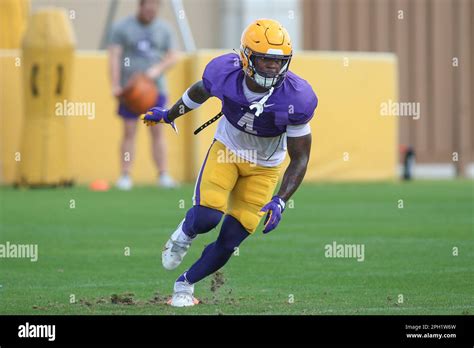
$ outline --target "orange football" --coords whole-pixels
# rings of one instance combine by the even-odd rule
[[[155,105],[159,94],[155,82],[142,73],[137,73],[132,76],[127,83],[120,97],[122,102],[129,110],[138,115],[146,112],[147,110]]]

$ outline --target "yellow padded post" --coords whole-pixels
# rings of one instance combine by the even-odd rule
[[[15,49],[20,48],[22,37],[26,28],[30,7],[30,0],[0,0],[0,49]]]
[[[66,112],[57,113],[57,105],[62,104],[68,99],[72,76],[72,68],[74,57],[75,40],[71,26],[64,11],[56,8],[40,10],[31,17],[23,42],[23,60],[22,64],[23,76],[24,106],[24,115],[21,145],[21,159],[17,176],[17,183],[31,185],[54,185],[63,184],[71,180],[68,153],[68,133]]]

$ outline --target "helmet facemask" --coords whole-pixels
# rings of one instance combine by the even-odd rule
[[[292,54],[288,55],[260,53],[253,52],[249,49],[241,48],[242,53],[246,58],[248,65],[245,70],[247,75],[260,86],[268,89],[272,87],[278,87],[283,81],[289,68],[290,60],[291,62]],[[276,74],[269,74],[264,72],[257,69],[256,58],[273,59],[277,59],[282,61],[280,71]]]

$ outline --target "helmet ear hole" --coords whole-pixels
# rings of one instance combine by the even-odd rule
[[[240,65],[243,69],[246,74],[250,77],[254,75],[252,58],[252,52],[248,47],[242,46],[241,45],[240,54]]]

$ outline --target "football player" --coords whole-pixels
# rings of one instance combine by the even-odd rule
[[[260,18],[248,26],[241,36],[240,55],[232,53],[219,56],[208,63],[201,80],[190,87],[170,110],[155,106],[141,117],[148,126],[158,123],[169,123],[174,127],[174,120],[193,109],[197,108],[211,96],[221,99],[223,116],[219,122],[214,138],[205,158],[196,182],[192,207],[166,243],[162,253],[162,262],[165,269],[172,270],[179,266],[196,236],[214,229],[223,218],[221,230],[216,241],[206,246],[200,258],[186,271],[179,276],[174,285],[174,293],[169,303],[175,307],[192,306],[199,302],[194,296],[194,284],[223,267],[236,249],[250,234],[254,233],[262,217],[266,214],[263,233],[268,233],[278,226],[288,200],[301,184],[306,171],[311,149],[311,131],[309,123],[314,114],[318,100],[309,83],[288,70],[293,54],[290,36],[278,21]],[[291,158],[277,194],[273,196],[287,150]],[[224,156],[230,153],[236,156]]]

